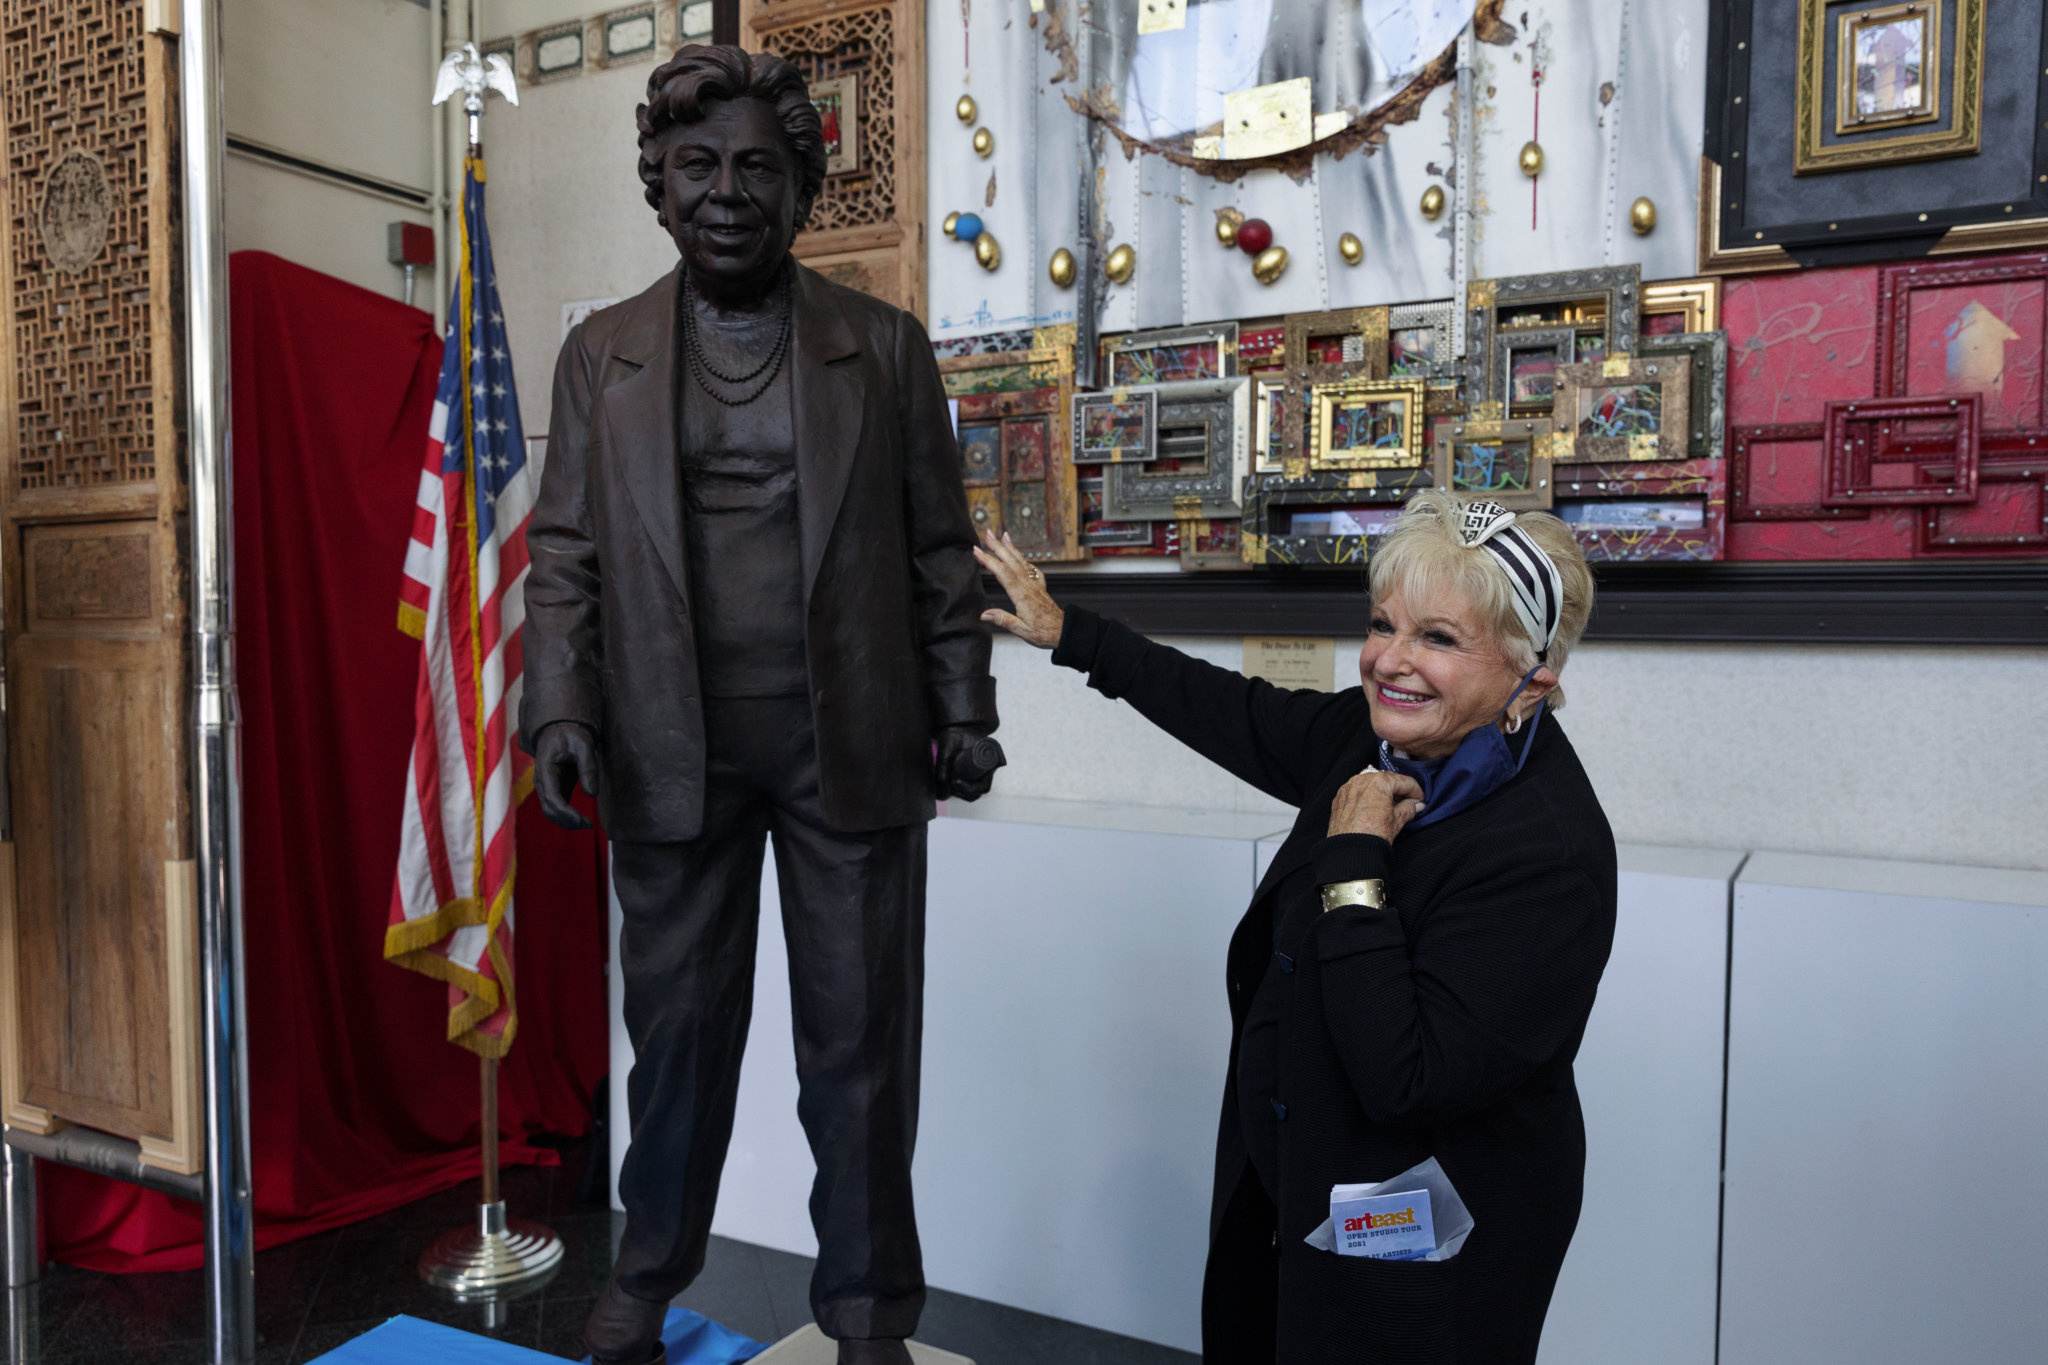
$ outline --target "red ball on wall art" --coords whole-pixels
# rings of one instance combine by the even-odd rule
[[[1238,226],[1235,244],[1247,255],[1255,257],[1273,244],[1273,228],[1264,219],[1252,218],[1245,221]]]

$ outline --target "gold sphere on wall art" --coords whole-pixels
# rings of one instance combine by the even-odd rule
[[[1657,223],[1657,211],[1654,203],[1649,197],[1638,197],[1632,204],[1629,211],[1630,226],[1637,235],[1647,235],[1654,230]]]
[[[956,103],[956,115],[963,124],[973,124],[978,114],[978,107],[972,95],[963,94]]]
[[[1446,197],[1442,188],[1436,185],[1430,185],[1423,194],[1420,203],[1420,211],[1427,220],[1433,221],[1440,217],[1445,206]]]
[[[1119,244],[1109,254],[1104,265],[1104,273],[1111,282],[1119,284],[1128,282],[1134,274],[1136,261],[1136,251],[1128,244]]]
[[[1252,269],[1255,279],[1262,284],[1270,285],[1277,280],[1287,267],[1289,256],[1286,248],[1275,245],[1267,248],[1255,258]]]
[[[1064,289],[1070,287],[1074,283],[1076,276],[1076,264],[1074,256],[1069,249],[1062,247],[1055,251],[1049,261],[1048,272],[1051,282],[1057,287]]]
[[[959,211],[949,212],[943,221],[942,228],[944,235],[954,238],[956,226],[961,216]]]
[[[1362,262],[1364,255],[1364,249],[1361,241],[1354,233],[1346,232],[1339,237],[1338,248],[1340,256],[1347,265],[1356,266]]]
[[[1518,165],[1524,175],[1533,178],[1539,175],[1544,165],[1544,151],[1537,142],[1532,140],[1524,144],[1518,156]]]
[[[979,156],[986,158],[990,156],[994,149],[995,141],[992,133],[988,128],[984,127],[976,130],[973,137],[973,148]]]
[[[991,232],[983,231],[974,242],[975,259],[984,269],[992,272],[997,269],[1001,261],[1000,247]]]
[[[1226,217],[1218,217],[1216,224],[1216,235],[1218,242],[1227,248],[1236,245],[1238,223]]]

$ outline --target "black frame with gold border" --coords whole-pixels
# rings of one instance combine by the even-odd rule
[[[1903,210],[1860,215],[1777,220],[1758,217],[1748,209],[1752,65],[1761,52],[1755,34],[1758,9],[1781,7],[1796,18],[1802,0],[1710,0],[1705,125],[1700,172],[1698,274],[1719,275],[2021,248],[2048,244],[2048,17],[2044,17],[2038,49],[2031,58],[2001,51],[1997,42],[1986,45],[1985,72],[1997,61],[2032,61],[2033,104],[2014,117],[1999,121],[1987,99],[1980,135],[1981,146],[2025,136],[2031,124],[2031,192],[1963,203],[1914,201],[1913,195],[1883,196],[1909,205]],[[1800,185],[1858,177],[1885,178],[1900,171],[1957,165],[1957,161],[1901,161],[1797,179]],[[1772,51],[1767,60],[1798,63],[1798,54]]]

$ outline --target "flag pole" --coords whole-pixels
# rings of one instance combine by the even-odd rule
[[[459,1302],[477,1302],[485,1307],[485,1326],[494,1329],[504,1324],[504,1302],[535,1290],[558,1271],[565,1250],[560,1239],[542,1224],[509,1218],[502,1194],[499,1166],[499,1059],[485,1054],[480,1059],[480,1201],[474,1223],[445,1233],[422,1255],[418,1268],[423,1280]],[[486,62],[472,40],[442,60],[433,101],[436,106],[460,91],[468,122],[468,154],[472,160],[481,156],[480,121],[487,88],[518,102],[509,65],[497,54]],[[474,460],[475,427],[465,424],[463,441],[471,443],[469,457]],[[467,263],[468,252],[449,252],[449,260]],[[473,320],[465,316],[460,323],[467,330]],[[455,296],[468,296],[459,284]]]

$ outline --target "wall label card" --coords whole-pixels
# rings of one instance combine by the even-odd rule
[[[1335,674],[1335,641],[1331,638],[1287,637],[1244,637],[1242,671],[1248,677],[1262,678],[1278,687],[1300,690],[1333,691]]]

